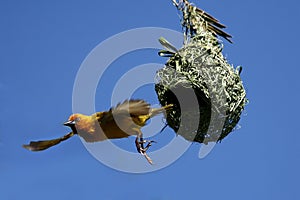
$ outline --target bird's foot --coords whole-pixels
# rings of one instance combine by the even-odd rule
[[[141,144],[149,143],[145,146],[147,147],[142,148],[142,151],[145,152],[149,149],[150,146],[152,146],[152,143],[158,143],[156,141],[152,140],[145,140],[141,141],[138,143],[142,145],[140,146],[144,146]]]
[[[146,152],[152,144],[152,143],[156,143],[156,142],[151,140],[151,141],[146,140],[142,140],[140,141],[136,140],[135,144],[136,142],[136,145],[137,151],[145,157],[150,164],[153,164],[152,159],[148,156]],[[149,143],[146,146],[145,148],[143,144],[145,143]]]

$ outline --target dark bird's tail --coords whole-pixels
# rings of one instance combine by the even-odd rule
[[[73,136],[75,134],[72,132],[69,133],[60,138],[50,140],[38,141],[31,141],[29,145],[23,145],[23,147],[31,151],[41,151],[58,144],[61,142],[66,140]]]
[[[182,11],[183,15],[184,18],[189,17],[189,19],[183,19],[189,22],[187,23],[189,24],[184,24],[187,30],[193,31],[191,32],[197,31],[197,27],[202,26],[202,27],[206,27],[207,31],[211,32],[216,36],[220,36],[227,40],[228,42],[232,43],[231,39],[232,37],[231,35],[222,30],[222,29],[226,28],[226,26],[222,24],[215,18],[211,15],[199,8],[190,3],[188,0],[183,0],[178,2],[175,0],[173,0],[173,4],[177,7],[178,10]],[[193,15],[189,14],[193,12]]]

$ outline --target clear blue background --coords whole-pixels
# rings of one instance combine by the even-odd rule
[[[102,41],[115,34],[133,28],[151,26],[164,27],[180,31],[179,19],[176,10],[169,0],[160,0],[144,1],[139,0],[123,1],[112,0],[108,1],[41,1],[1,0],[0,5],[0,56],[0,199],[146,199],[279,199],[300,199],[299,190],[300,149],[299,144],[299,93],[300,89],[299,78],[300,67],[299,62],[299,2],[295,0],[281,1],[268,0],[264,1],[212,0],[195,0],[196,4],[207,11],[229,27],[225,30],[233,35],[234,44],[225,43],[225,54],[230,62],[235,65],[244,65],[242,76],[250,101],[240,123],[242,128],[232,133],[204,159],[198,159],[199,144],[195,144],[178,160],[170,166],[162,170],[146,174],[127,174],[108,168],[96,160],[88,153],[77,136],[56,147],[43,152],[31,153],[20,146],[32,139],[50,139],[64,134],[69,130],[61,125],[72,112],[72,92],[74,80],[81,63],[91,50]],[[120,75],[138,64],[153,62],[164,63],[165,59],[158,57],[155,51],[148,50],[125,56],[116,61],[114,73]],[[98,85],[96,108],[99,112],[110,107],[109,95],[114,82],[107,81],[105,87]],[[157,103],[155,93],[145,94],[141,91],[142,96],[152,103]],[[174,137],[172,130],[167,130],[164,134]],[[128,142],[129,150],[133,144]],[[147,86],[144,91],[151,90]]]

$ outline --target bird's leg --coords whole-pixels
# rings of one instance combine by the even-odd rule
[[[142,132],[140,132],[140,137],[139,135],[140,140],[139,144],[140,142],[140,147],[143,151],[144,149],[144,144],[145,142],[144,141]]]
[[[141,153],[143,152],[140,150],[142,150],[141,145],[139,141],[139,137],[137,136],[135,140],[135,144],[138,152]]]
[[[146,150],[150,147],[152,142],[150,141],[147,145],[145,149],[144,147],[144,143],[145,143],[142,136],[142,132],[140,131],[139,130],[135,141],[136,147],[138,152],[142,154],[147,160],[150,164],[154,164],[153,163],[150,157],[146,154]]]
[[[144,154],[144,144],[143,135],[141,131],[139,130],[137,130],[137,136],[135,141],[136,147],[138,152],[142,154],[143,152]]]

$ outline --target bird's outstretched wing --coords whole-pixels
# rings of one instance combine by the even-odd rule
[[[116,105],[116,107],[112,107],[109,111],[101,112],[96,113],[96,118],[100,124],[103,129],[104,129],[108,126],[109,126],[111,130],[115,125],[116,122],[123,130],[127,130],[127,128],[131,127],[132,121],[133,121],[137,124],[141,125],[150,117],[145,117],[145,119],[140,119],[141,116],[148,116],[151,110],[150,105],[151,104],[149,104],[143,100],[134,100],[130,99],[132,100],[127,100],[123,102]]]
[[[50,140],[36,141],[31,141],[30,144],[26,145],[23,145],[23,147],[31,151],[41,151],[58,144],[63,141],[68,139],[74,135],[73,131],[62,137],[55,139]]]
[[[111,108],[111,110],[110,110],[113,114],[124,113],[129,113],[131,117],[132,116],[135,116],[148,115],[150,111],[150,104],[146,102],[143,100],[127,100],[122,103],[118,104],[115,108]]]
[[[106,133],[109,130],[105,129],[109,127],[110,133],[113,128],[119,127],[123,130],[125,130],[129,131],[128,128],[132,127],[133,120],[135,124],[143,125],[145,122],[149,117],[147,117],[151,111],[150,104],[149,104],[143,100],[137,99],[138,100],[134,100],[130,99],[132,100],[127,100],[121,103],[117,104],[117,106],[112,108],[108,111],[103,112],[99,112],[95,114],[98,121],[103,130],[103,131],[107,130]],[[141,119],[140,116],[146,116],[145,119]],[[114,131],[117,132],[117,130]]]

